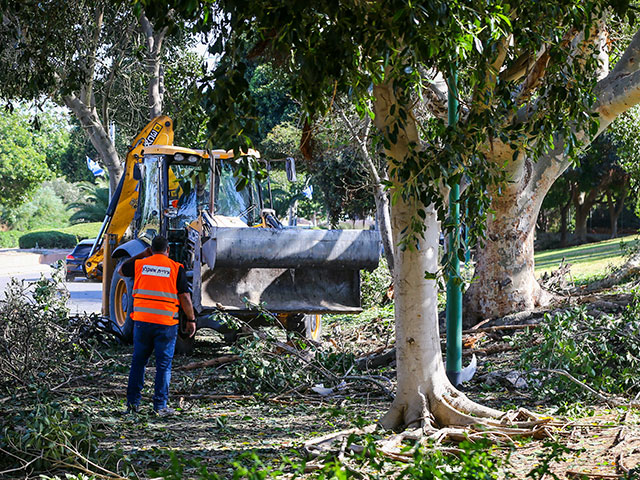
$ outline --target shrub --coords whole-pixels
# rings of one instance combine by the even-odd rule
[[[26,232],[45,228],[65,226],[69,224],[69,213],[65,208],[61,199],[56,194],[52,187],[47,185],[42,185],[33,195],[30,201],[24,203],[16,207],[4,207],[2,214],[3,219],[14,229]]]
[[[361,301],[363,308],[367,309],[380,304],[384,299],[388,289],[392,282],[392,278],[384,256],[376,269],[370,272],[366,271],[362,271],[361,276]]]
[[[58,177],[51,180],[48,180],[43,183],[43,186],[49,186],[62,201],[66,205],[78,201],[82,198],[83,194],[78,184],[69,182],[63,177]]]
[[[583,396],[586,392],[562,376],[548,373],[543,370],[564,370],[595,389],[612,394],[635,394],[640,392],[640,379],[637,373],[640,369],[640,299],[637,293],[622,315],[589,315],[584,308],[575,308],[552,316],[547,314],[538,332],[532,332],[524,335],[517,340],[526,346],[520,358],[521,367],[534,370],[540,370],[541,392],[554,397],[572,395]],[[538,335],[542,335],[538,343],[534,340]]]
[[[19,246],[21,249],[34,248],[60,248],[69,249],[74,248],[78,241],[78,239],[75,235],[53,230],[47,231],[38,231],[22,235],[19,239]]]
[[[0,247],[7,248],[13,248],[18,247],[19,238],[24,233],[13,230],[8,231],[0,232]]]
[[[29,478],[34,478],[37,472],[65,473],[65,478],[119,478],[106,468],[116,465],[117,458],[112,453],[100,450],[98,444],[101,434],[97,432],[91,419],[83,412],[75,412],[71,413],[45,398],[39,398],[37,404],[27,411],[21,411],[1,426],[0,447],[6,455],[0,456],[0,467],[14,469],[7,471],[22,472]],[[95,473],[97,475],[72,477],[69,472]]]
[[[26,387],[44,385],[58,380],[57,369],[64,368],[74,355],[69,339],[70,332],[67,306],[68,292],[63,287],[62,278],[65,274],[62,267],[54,271],[51,279],[43,277],[37,282],[26,282],[12,279],[4,291],[5,300],[0,301],[0,391],[10,392],[16,390],[17,382]]]

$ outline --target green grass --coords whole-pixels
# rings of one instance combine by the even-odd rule
[[[567,248],[535,252],[535,272],[538,277],[544,273],[557,269],[562,259],[572,265],[571,272],[574,280],[582,280],[606,275],[611,267],[616,267],[624,263],[624,252],[621,248],[621,243],[628,247],[640,240],[640,236],[636,235],[629,236]]]
[[[0,232],[0,248],[15,248],[19,246],[19,238],[25,235],[41,232],[59,232],[63,234],[73,235],[78,240],[94,238],[98,235],[102,224],[102,222],[94,222],[90,223],[82,223],[66,227],[56,228],[53,227],[36,229],[28,232],[22,232],[14,230],[10,230],[5,232]],[[65,247],[68,248],[72,248],[75,244],[76,240],[72,241],[73,245]]]
[[[98,235],[103,222],[92,222],[90,223],[82,223],[59,229],[60,232],[76,235],[79,239],[94,238]],[[44,230],[50,230],[49,228]]]

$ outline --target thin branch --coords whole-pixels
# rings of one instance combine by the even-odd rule
[[[639,409],[640,405],[637,401],[626,402],[619,398],[609,396],[597,391],[585,383],[579,380],[566,371],[561,369],[536,369],[532,371],[537,371],[556,374],[564,377],[587,391],[597,398],[611,407],[615,407],[626,406]]]
[[[95,17],[95,27],[91,43],[91,51],[88,58],[89,59],[86,72],[85,73],[87,77],[84,87],[84,94],[82,98],[85,104],[89,105],[93,97],[93,85],[95,74],[95,68],[98,52],[104,17],[104,5],[101,3],[96,6]]]

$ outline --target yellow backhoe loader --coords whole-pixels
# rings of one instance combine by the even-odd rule
[[[359,270],[376,268],[380,253],[379,232],[363,230],[317,230],[283,227],[271,209],[265,207],[263,198],[270,198],[270,184],[252,179],[244,189],[236,191],[235,163],[238,156],[227,150],[195,150],[171,145],[173,138],[172,122],[168,117],[157,117],[137,136],[126,160],[125,173],[108,209],[101,233],[85,265],[88,276],[103,276],[103,314],[109,316],[111,327],[123,341],[131,341],[132,279],[120,277],[117,273],[116,264],[144,250],[155,235],[161,234],[169,240],[171,257],[185,266],[191,287],[192,301],[197,314],[197,328],[212,328],[231,338],[235,333],[220,317],[220,311],[248,321],[256,317],[255,305],[259,305],[274,313],[284,326],[317,339],[320,333],[322,313],[356,313],[361,311]],[[260,154],[252,150],[240,156],[260,160]],[[182,340],[179,349],[189,350],[189,340]]]

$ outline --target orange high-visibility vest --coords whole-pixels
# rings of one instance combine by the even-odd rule
[[[133,311],[130,318],[137,321],[167,325],[176,325],[178,321],[179,304],[177,286],[177,277],[181,264],[172,260],[163,254],[155,254],[149,257],[135,261],[135,279],[133,289]]]

